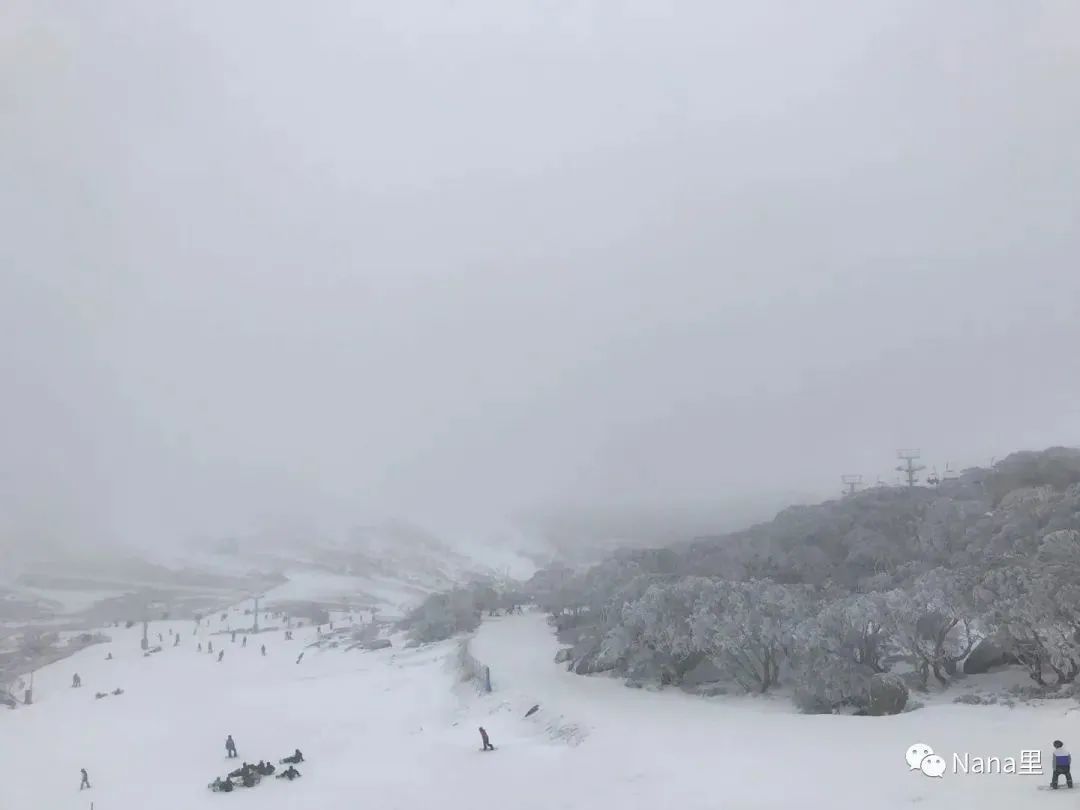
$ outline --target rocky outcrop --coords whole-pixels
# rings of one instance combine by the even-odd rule
[[[996,641],[988,638],[980,641],[965,660],[963,664],[963,673],[970,675],[985,674],[995,667],[1016,663],[1016,657],[1005,649]]]
[[[897,676],[887,674],[875,674],[870,681],[865,714],[872,716],[892,715],[900,713],[906,706],[909,694],[907,686]]]

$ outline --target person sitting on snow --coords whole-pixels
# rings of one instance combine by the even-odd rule
[[[282,762],[292,764],[297,764],[304,761],[303,755],[299,749],[296,749],[293,755],[291,755],[283,759]]]
[[[1061,740],[1055,740],[1053,743],[1054,748],[1053,757],[1053,775],[1051,785],[1052,789],[1058,789],[1058,780],[1060,776],[1065,776],[1067,787],[1071,789],[1074,785],[1071,776],[1071,756]]]
[[[301,776],[301,774],[292,764],[288,769],[277,775],[277,779],[286,778],[290,781]]]

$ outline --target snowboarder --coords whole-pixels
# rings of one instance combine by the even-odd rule
[[[163,643],[163,635],[160,633],[158,633],[159,641],[159,643]]]
[[[220,650],[218,656],[217,660],[219,663],[223,661],[224,650]]]
[[[208,643],[207,647],[208,653],[212,654],[213,652],[213,646],[212,641],[208,641]]]
[[[197,650],[200,654],[202,651],[202,645],[200,641],[197,646]]]
[[[261,649],[261,654],[262,656],[266,656],[266,646],[262,644]]]
[[[231,735],[228,735],[225,742],[226,751],[227,751],[228,758],[237,758],[237,752],[235,743]]]
[[[81,776],[80,791],[84,789],[90,789],[91,787],[90,782],[89,784],[88,774],[85,768],[81,768]]]
[[[304,652],[302,651],[296,660],[296,664],[299,664],[300,662],[304,656]]]
[[[1064,776],[1066,781],[1067,787],[1071,789],[1073,785],[1071,774],[1071,756],[1061,740],[1055,740],[1053,743],[1054,748],[1053,757],[1053,775],[1051,784],[1051,788],[1056,790],[1058,787],[1058,780],[1060,776]]]
[[[286,778],[290,781],[301,776],[300,772],[295,767],[291,765],[288,769],[277,775],[277,779]]]
[[[113,656],[111,652],[109,652],[106,657],[106,660],[113,660]]]
[[[180,636],[181,635],[177,634],[175,636],[174,647],[178,646],[180,642]]]
[[[242,640],[242,647],[246,647],[247,643],[247,636],[244,636]]]
[[[72,684],[72,688],[79,688],[81,685],[81,679],[77,672],[73,676]]]
[[[232,631],[231,636],[231,642],[235,644],[236,636],[236,631]]]
[[[294,754],[293,754],[282,759],[283,763],[293,764],[297,764],[304,761],[302,753],[299,749],[295,749]]]
[[[123,694],[124,693],[122,689],[123,688],[118,688],[114,690],[111,694],[115,696],[118,696]]]
[[[479,732],[481,736],[483,744],[482,751],[495,750],[494,746],[490,742],[488,734],[483,727],[479,727]]]

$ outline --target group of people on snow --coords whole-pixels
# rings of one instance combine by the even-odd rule
[[[213,792],[231,792],[238,787],[253,787],[259,783],[264,776],[275,775],[276,767],[268,761],[261,760],[256,764],[251,764],[244,762],[241,767],[229,773],[225,778],[218,777],[208,786]],[[296,763],[305,761],[300,749],[295,749],[294,753],[279,761],[284,764],[289,764],[288,768],[276,774],[276,778],[292,781],[302,775],[295,767]],[[225,746],[228,758],[237,758],[237,752],[236,745],[231,735],[227,735]]]

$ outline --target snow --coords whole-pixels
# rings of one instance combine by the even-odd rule
[[[49,589],[45,588],[24,587],[22,593],[48,602],[64,614],[77,614],[88,610],[104,600],[125,596],[130,591],[112,590]]]
[[[288,581],[267,591],[264,596],[268,604],[292,600],[302,601],[309,600],[333,602],[349,601],[355,603],[365,601],[397,609],[404,604],[416,601],[418,591],[404,586],[401,582],[377,576],[351,576],[315,570],[298,570],[288,573]],[[357,596],[358,592],[363,594],[363,598]]]
[[[493,669],[494,693],[479,696],[452,671],[456,640],[414,650],[392,649],[369,653],[308,647],[315,639],[315,628],[300,628],[290,643],[278,631],[251,637],[245,649],[204,625],[195,638],[192,622],[153,622],[151,633],[165,633],[164,651],[145,658],[139,649],[140,628],[108,630],[114,640],[41,670],[35,677],[35,705],[0,713],[0,744],[6,769],[0,784],[0,809],[26,808],[95,810],[195,810],[225,806],[272,810],[301,807],[340,810],[374,805],[381,809],[496,807],[540,810],[590,808],[790,808],[886,808],[1027,807],[1048,776],[948,774],[940,780],[907,771],[903,753],[914,742],[926,742],[951,761],[952,752],[1017,757],[1026,748],[1046,749],[1055,737],[1080,746],[1080,715],[1065,701],[1015,709],[944,704],[889,718],[799,716],[785,699],[739,697],[703,699],[672,691],[629,690],[615,679],[574,677],[552,661],[557,645],[541,614],[487,620],[470,644],[473,655]],[[299,746],[307,757],[296,783],[273,779],[228,795],[211,793],[205,785],[238,764],[225,758],[223,742],[232,733],[242,760],[279,759]],[[498,751],[481,755],[478,725],[486,726]],[[79,767],[87,768],[94,788],[78,792]],[[211,639],[225,658],[194,651]],[[126,694],[95,700],[93,694],[120,686]],[[181,632],[181,647],[172,648],[169,627]],[[84,688],[70,689],[72,673],[80,672]],[[527,720],[524,713],[537,702],[542,709]]]

